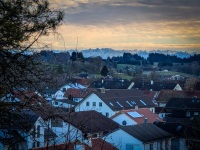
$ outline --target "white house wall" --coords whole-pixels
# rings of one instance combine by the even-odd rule
[[[51,128],[54,133],[56,133],[57,136],[55,142],[56,144],[60,144],[66,142],[68,137],[68,141],[72,142],[73,141],[77,140],[77,139],[81,141],[82,141],[82,132],[73,126],[63,121],[62,126],[60,127],[51,127]],[[51,126],[51,124],[49,125]]]
[[[33,133],[33,127],[29,133],[29,135],[27,137],[28,149],[34,148],[33,147],[33,142],[40,142],[39,148],[40,147],[41,147],[45,146],[44,135],[44,130],[46,126],[45,127],[43,122],[40,121],[43,120],[39,117],[34,126],[36,127],[35,130],[36,128],[35,132],[36,130],[35,134],[35,138],[34,139],[32,135]],[[40,126],[40,135],[38,138],[37,135],[37,126]],[[35,143],[35,147],[37,147],[37,143]]]
[[[125,121],[126,121],[126,125],[135,125],[138,123],[136,122],[132,119],[126,115],[125,114],[121,114],[112,119],[114,121],[121,125],[123,125],[122,122]]]
[[[109,113],[109,116],[107,117],[110,117],[114,115],[116,113],[111,109],[109,109],[111,108],[107,106],[96,94],[93,93],[87,97],[75,107],[75,112],[83,111],[94,110],[101,113],[106,116],[106,113]],[[96,102],[96,106],[93,106],[93,102]],[[86,103],[89,102],[89,106],[86,106]],[[102,104],[102,106],[99,106],[100,101]]]
[[[177,84],[174,89],[175,90],[182,91],[182,89],[179,84]]]
[[[128,148],[125,146],[129,145],[132,145],[134,148],[134,150],[143,150],[142,142],[135,138],[130,135],[124,131],[120,129],[110,134],[104,138],[105,140],[106,141],[111,144],[118,148],[120,150],[125,150]]]

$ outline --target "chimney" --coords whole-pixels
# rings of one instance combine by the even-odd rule
[[[144,123],[147,123],[147,118],[144,118]]]
[[[104,82],[104,80],[102,80],[102,85]]]
[[[152,86],[154,82],[153,81],[152,79],[150,82],[150,83]]]
[[[105,93],[105,88],[100,88],[100,92],[103,93]]]
[[[138,109],[138,105],[135,105],[135,109]]]

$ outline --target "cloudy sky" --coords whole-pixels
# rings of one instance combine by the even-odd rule
[[[200,51],[200,0],[49,0],[52,7],[64,10],[65,16],[63,24],[59,27],[58,31],[59,35],[46,37],[44,41],[52,42],[52,49],[75,49],[77,44],[77,50],[93,48],[112,48],[117,50],[126,49],[132,50],[136,49],[141,50],[158,50],[156,49],[169,50]],[[77,43],[77,38],[78,40],[78,46]]]

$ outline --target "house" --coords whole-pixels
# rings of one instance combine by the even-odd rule
[[[200,122],[199,117],[200,119],[200,99],[194,98],[171,98],[161,112],[165,115],[164,118],[165,122],[161,123],[156,123],[157,126],[170,133],[174,135],[175,138],[172,141],[172,146],[173,148],[178,150],[187,149],[199,149],[200,145],[198,141],[200,140],[200,132],[198,129]]]
[[[169,90],[182,90],[182,88],[179,83],[175,82],[155,82],[151,80],[150,82],[134,82],[132,89],[148,90],[153,91]]]
[[[52,106],[57,107],[70,108],[74,107],[77,103],[77,102],[72,101],[68,99],[53,99],[51,102]]]
[[[109,117],[113,116],[113,115],[121,110],[126,110],[138,108],[149,108],[153,113],[154,111],[155,104],[139,90],[129,89],[112,89],[108,90],[104,89],[98,89],[100,90],[95,90],[92,92],[85,98],[76,105],[74,109],[77,113],[79,111],[94,110],[101,113],[106,116]]]
[[[133,125],[147,123],[147,122],[149,123],[153,123],[157,121],[158,122],[163,121],[162,119],[152,112],[147,108],[141,108],[139,109],[123,110],[120,111],[110,118],[111,119],[121,125]]]
[[[21,90],[23,91],[17,90],[15,90],[10,93],[9,93],[1,98],[0,97],[0,101],[8,103],[12,103],[15,102],[15,104],[18,103],[29,106],[31,105],[34,106],[42,105],[46,105],[47,103],[46,99],[43,98],[37,91],[35,92],[27,90]]]
[[[64,95],[67,90],[67,89],[71,88],[76,89],[82,89],[86,88],[82,85],[77,83],[70,83],[68,84],[67,84],[63,86],[54,94],[52,98],[57,99],[64,99],[65,98]]]
[[[66,97],[70,97],[71,95],[72,101],[77,102],[79,102],[84,98],[91,92],[95,89],[86,88],[88,89],[84,88],[86,89],[71,89],[71,88],[67,90],[64,96]]]
[[[163,109],[162,112],[165,113],[165,120],[173,118],[184,118],[190,120],[190,121],[193,120],[194,117],[199,117],[200,115],[200,99],[194,98],[171,98]]]
[[[150,123],[145,123],[143,124],[136,125],[132,126],[122,126],[117,130],[109,134],[105,137],[105,140],[109,143],[110,143],[116,147],[121,150],[134,150],[132,149],[141,150],[149,150],[153,149],[160,150],[171,150],[171,134]]]
[[[184,90],[182,91],[166,90],[161,90],[159,93],[157,98],[156,101],[157,102],[159,107],[165,107],[165,106],[170,99],[173,98],[194,98],[192,97],[200,98],[200,91],[188,91]]]
[[[16,130],[12,130],[11,134],[10,131],[6,129],[0,129],[0,148],[1,150],[14,149],[19,149],[28,150],[26,141],[25,140]]]
[[[113,89],[132,89],[130,88],[134,85],[133,84],[131,81],[123,79],[103,79],[101,80],[95,81],[87,88],[98,88]]]
[[[84,78],[86,77],[82,75],[84,74],[80,74],[79,77],[72,77],[71,80],[73,83],[77,83],[82,85],[86,87],[86,88],[89,87],[89,86],[92,82],[92,80],[88,78]],[[84,75],[86,75],[85,73]]]
[[[90,138],[90,143],[88,145],[84,143],[82,143],[79,141],[77,141],[69,143],[58,144],[51,146],[50,145],[47,149],[47,147],[35,148],[32,150],[53,150],[57,149],[62,150],[66,149],[69,150],[78,150],[76,149],[81,150],[81,149],[84,150],[117,150],[117,148],[112,145],[104,140],[103,140],[100,138],[92,138],[91,140]]]
[[[159,92],[155,91],[143,90],[142,91],[144,94],[145,95],[150,99],[151,99],[153,103],[157,105],[156,99],[157,99]]]
[[[54,141],[55,144],[59,144],[69,142],[73,142],[78,140],[87,144],[89,139],[90,138],[94,138],[99,137],[118,128],[119,126],[118,124],[110,119],[99,113],[95,111],[72,112],[65,112],[58,108],[56,110],[49,108],[50,109],[45,109],[45,111],[39,110],[37,113],[42,115],[42,117],[49,126],[49,127],[57,136],[55,140]]]
[[[29,110],[20,110],[22,111],[16,110],[18,111],[13,110],[7,117],[10,117],[5,119],[7,112],[2,116],[5,118],[1,118],[1,121],[5,121],[7,120],[1,127],[1,132],[5,137],[1,138],[4,142],[1,143],[5,144],[6,142],[10,145],[8,146],[14,146],[14,148],[31,149],[35,147],[45,146],[45,141],[50,141],[51,138],[46,139],[44,138],[46,125],[42,118],[35,114],[33,111]]]

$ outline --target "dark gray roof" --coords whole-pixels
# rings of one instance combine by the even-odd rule
[[[94,111],[82,111],[78,112],[64,113],[63,115],[63,119],[67,122],[81,130],[84,133],[90,133],[109,132],[115,130],[119,128],[119,126],[117,123],[105,116],[100,113],[93,110]]]
[[[185,109],[199,110],[200,108],[200,99],[192,98],[174,98],[170,99],[167,103],[165,107],[165,109],[182,109],[187,110]]]
[[[132,82],[127,80],[117,79],[109,80],[105,80],[101,79],[103,80],[95,81],[88,87],[91,88],[98,88],[113,89],[128,89],[128,88],[131,84]]]
[[[153,124],[149,123],[143,123],[145,124],[141,124],[132,126],[121,126],[120,128],[132,136],[139,140],[143,142],[150,142],[163,139],[171,137],[171,136],[172,135],[158,127]]]
[[[132,88],[134,89],[149,90],[155,91],[168,90],[173,90],[177,84],[176,82],[153,82],[153,84],[152,84],[149,82],[135,82]]]
[[[145,95],[144,95],[142,91],[134,89],[113,89],[109,90],[105,90],[105,93],[104,93],[100,90],[93,91],[94,93],[95,94],[105,102],[112,110],[116,111],[130,109],[134,109],[136,105],[140,108],[144,108],[155,107],[155,104]]]

